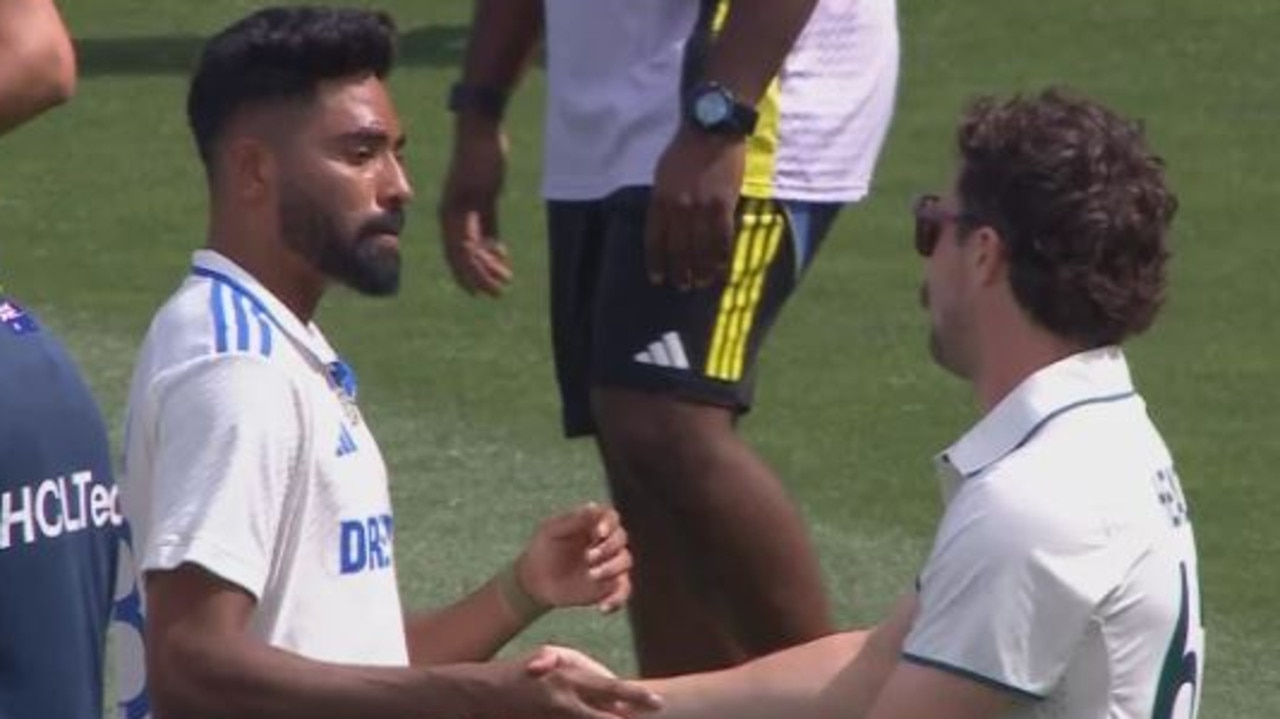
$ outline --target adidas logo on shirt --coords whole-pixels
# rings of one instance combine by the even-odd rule
[[[337,445],[336,456],[341,457],[354,452],[359,449],[349,431],[345,425],[341,426]]]
[[[690,365],[679,335],[673,331],[665,333],[657,340],[649,344],[647,348],[635,354],[633,359],[638,363],[680,370],[690,370]]]

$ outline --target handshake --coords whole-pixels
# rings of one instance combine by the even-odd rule
[[[614,613],[625,604],[631,594],[630,571],[633,561],[618,513],[612,508],[590,502],[542,521],[518,558],[471,599],[488,598],[488,619],[473,624],[480,635],[488,635],[483,642],[453,652],[444,647],[462,641],[468,621],[448,612],[430,620],[432,629],[421,644],[441,654],[419,657],[416,663],[444,694],[436,708],[464,719],[632,719],[662,707],[658,695],[639,681],[623,681],[601,663],[577,650],[559,646],[544,646],[522,657],[485,662],[467,661],[456,663],[460,658],[480,659],[547,611],[555,607],[592,606],[604,613]]]
[[[478,687],[475,719],[526,717],[530,719],[629,719],[658,710],[662,705],[661,698],[641,682],[621,680],[609,669],[584,653],[567,647],[544,646],[519,659],[486,664],[492,687]]]

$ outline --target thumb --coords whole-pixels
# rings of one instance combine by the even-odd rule
[[[556,669],[561,664],[561,658],[557,652],[547,647],[543,647],[530,656],[525,666],[526,673],[530,676],[535,677],[540,677]]]

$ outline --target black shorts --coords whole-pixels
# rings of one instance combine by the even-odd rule
[[[596,428],[590,412],[591,387],[617,387],[674,395],[690,401],[728,407],[741,414],[751,407],[757,349],[815,254],[841,207],[840,203],[815,203],[742,198],[737,209],[737,232],[728,282],[686,291],[651,284],[646,273],[643,246],[649,187],[624,188],[599,201],[549,201],[547,212],[550,238],[552,331],[564,429],[568,437],[592,434]]]

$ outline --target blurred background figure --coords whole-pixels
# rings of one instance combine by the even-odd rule
[[[0,289],[0,718],[89,719],[102,716],[103,654],[115,576],[117,532],[121,522],[107,436],[101,414],[80,373],[58,339],[29,311]],[[47,0],[0,0],[0,135],[10,131],[72,97],[76,84],[76,61],[70,38],[55,6]],[[5,235],[5,245],[41,239]]]
[[[503,108],[539,40],[545,41],[548,85],[543,177],[549,233],[553,346],[566,436],[595,435],[610,490],[632,538],[637,567],[630,617],[640,672],[651,677],[721,667],[826,634],[834,628],[820,567],[802,518],[777,474],[737,432],[737,419],[752,407],[758,351],[786,302],[794,293],[842,207],[865,198],[894,109],[900,41],[894,0],[651,0],[477,0],[462,77],[448,97],[456,119],[454,153],[439,207],[445,254],[457,282],[468,292],[498,295],[513,277],[497,224],[497,203],[506,167]]]

